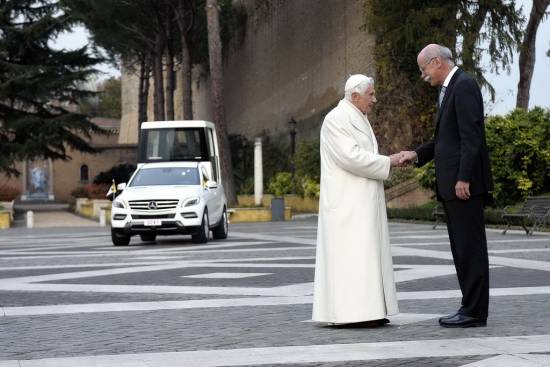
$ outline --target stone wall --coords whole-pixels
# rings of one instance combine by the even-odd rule
[[[230,133],[240,133],[250,138],[259,135],[265,130],[270,135],[280,135],[288,130],[288,121],[292,116],[298,123],[298,134],[318,134],[318,129],[327,109],[335,105],[343,95],[343,85],[349,74],[360,73],[372,75],[374,71],[374,58],[372,54],[375,39],[360,28],[365,24],[361,0],[334,0],[302,1],[274,0],[270,1],[242,1],[248,14],[244,36],[231,45],[225,65],[225,91],[226,113]],[[306,120],[308,126],[303,126]]]
[[[364,18],[361,0],[309,0],[305,1],[277,0],[243,0],[235,2],[245,7],[247,23],[242,32],[237,32],[226,51],[224,59],[224,71],[226,116],[229,134],[242,134],[250,139],[263,133],[273,136],[288,135],[288,121],[292,116],[297,122],[298,139],[306,137],[317,137],[324,114],[342,98],[344,82],[349,74],[362,73],[374,75],[374,39],[362,29]],[[137,97],[138,77],[123,71],[122,83],[123,107],[120,143],[137,143]],[[193,107],[195,119],[211,119],[207,73],[196,67],[193,72]],[[181,91],[176,89],[176,119],[181,118]],[[152,119],[152,99],[149,103],[149,119]],[[178,74],[177,86],[181,85]]]

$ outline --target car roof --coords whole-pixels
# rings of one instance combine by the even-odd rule
[[[148,129],[169,128],[203,128],[207,127],[211,128],[215,128],[215,125],[211,122],[203,120],[179,120],[175,121],[155,121],[143,122],[141,125],[141,129]]]
[[[138,169],[166,168],[177,168],[182,167],[193,168],[197,168],[199,163],[200,162],[174,161],[170,161],[172,162],[167,162],[147,163],[141,164]]]

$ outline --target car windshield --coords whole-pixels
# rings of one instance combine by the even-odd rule
[[[138,170],[138,171],[129,185],[130,186],[145,186],[168,185],[200,185],[200,179],[197,167],[195,167],[164,167],[160,168],[147,168]]]

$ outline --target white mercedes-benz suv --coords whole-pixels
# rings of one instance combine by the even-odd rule
[[[155,241],[157,235],[191,234],[194,243],[207,243],[211,230],[214,239],[225,239],[228,234],[227,203],[222,185],[209,179],[208,163],[200,162],[163,162],[141,164],[130,179],[127,185],[122,184],[118,187],[124,190],[113,200],[111,215],[111,233],[112,241],[115,246],[124,246],[129,244],[131,236],[139,234],[142,241]]]

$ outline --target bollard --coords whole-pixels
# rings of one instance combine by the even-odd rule
[[[26,227],[29,228],[33,228],[34,226],[34,215],[33,211],[27,211],[26,216]]]
[[[255,205],[261,205],[263,196],[263,169],[262,146],[262,139],[259,137],[255,139],[254,150],[254,189]]]
[[[100,225],[101,227],[105,227],[106,225],[106,211],[105,209],[101,209],[100,212]]]

